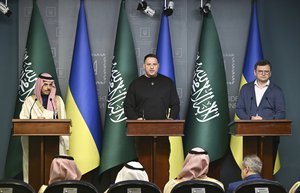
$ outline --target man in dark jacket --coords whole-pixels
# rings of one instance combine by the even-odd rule
[[[263,180],[260,174],[262,169],[262,163],[259,157],[255,155],[250,155],[245,157],[242,164],[241,175],[242,180],[236,182],[230,183],[227,189],[226,193],[233,193],[236,189],[239,186],[247,182],[252,181],[258,181]]]
[[[280,87],[279,87],[270,81],[271,73],[272,68],[270,62],[266,60],[260,60],[255,65],[254,73],[256,80],[252,82],[245,84],[241,89],[236,108],[236,113],[239,118],[243,120],[264,120],[281,119],[285,119],[285,102],[283,93]],[[276,159],[277,151],[280,139],[277,137],[273,137],[273,156],[274,164]]]
[[[256,79],[255,81],[245,84],[242,88],[237,102],[236,111],[237,116],[241,119],[246,120],[258,120],[285,119],[285,105],[284,96],[282,90],[268,79],[271,77],[271,66],[270,62],[266,60],[263,60],[256,63],[255,67],[254,72]]]

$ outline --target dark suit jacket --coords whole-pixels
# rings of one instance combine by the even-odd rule
[[[247,177],[243,180],[231,183],[230,183],[226,192],[227,193],[233,193],[236,188],[242,184],[246,183],[246,182],[258,180],[262,180],[261,176],[258,174],[254,174],[252,175],[251,175]]]
[[[260,116],[265,120],[278,119],[285,119],[285,105],[284,96],[282,90],[276,85],[271,82],[269,86],[263,96],[259,105],[257,107],[254,86],[254,81],[244,85],[241,90],[239,96],[236,107],[236,113],[239,118],[243,120],[247,120],[251,119],[251,116],[255,116],[256,114]]]

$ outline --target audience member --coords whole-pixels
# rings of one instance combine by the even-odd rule
[[[49,184],[53,183],[54,182],[65,180],[80,180],[82,175],[75,162],[73,158],[74,157],[66,156],[59,156],[55,158],[54,158],[51,164],[50,173]],[[46,185],[42,185],[38,193],[43,193],[47,187]]]
[[[227,193],[233,193],[236,188],[242,184],[249,181],[262,180],[262,178],[260,174],[262,169],[262,163],[260,159],[257,155],[249,155],[245,157],[242,164],[241,172],[241,176],[242,180],[236,182],[230,183],[226,192]]]
[[[174,186],[179,183],[185,181],[192,180],[196,180],[211,181],[221,186],[224,191],[224,188],[223,183],[213,178],[211,178],[207,176],[209,168],[209,155],[204,149],[197,147],[191,150],[186,157],[184,163],[183,167],[181,171],[178,176],[174,179],[169,180],[165,186],[163,192],[166,193],[170,193]]]
[[[115,182],[116,183],[123,181],[130,180],[136,180],[149,181],[148,175],[143,167],[139,162],[135,161],[131,161],[127,163],[126,163],[122,169],[118,172]],[[106,193],[108,190],[108,189],[104,192]]]

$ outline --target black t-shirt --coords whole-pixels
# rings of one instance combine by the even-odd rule
[[[170,114],[170,118],[176,119],[179,113],[180,105],[179,98],[173,81],[169,78],[158,73],[158,76],[153,78],[149,78],[144,75],[141,76],[132,82],[129,87],[124,104],[124,107],[126,118],[134,120],[138,118],[143,118],[147,120],[160,119],[166,119],[168,114]]]

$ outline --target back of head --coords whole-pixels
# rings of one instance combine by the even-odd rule
[[[206,177],[208,172],[209,166],[209,158],[208,154],[204,149],[197,147],[195,148],[193,148],[188,154],[185,159],[183,167],[181,171],[177,177],[177,179],[180,179],[184,181],[193,179]]]
[[[149,181],[148,175],[143,167],[140,163],[135,161],[131,161],[131,162],[126,163],[122,169],[121,169],[117,175],[115,182],[116,183],[121,181],[130,180],[136,180]]]
[[[262,169],[262,162],[258,156],[253,154],[254,155],[249,155],[244,158],[243,163],[242,162],[243,167],[247,168],[253,173],[260,174]]]
[[[51,164],[50,172],[50,176],[49,183],[50,184],[57,181],[66,180],[80,180],[81,178],[81,173],[76,164],[73,158],[69,156],[59,156],[55,158],[54,158]]]

